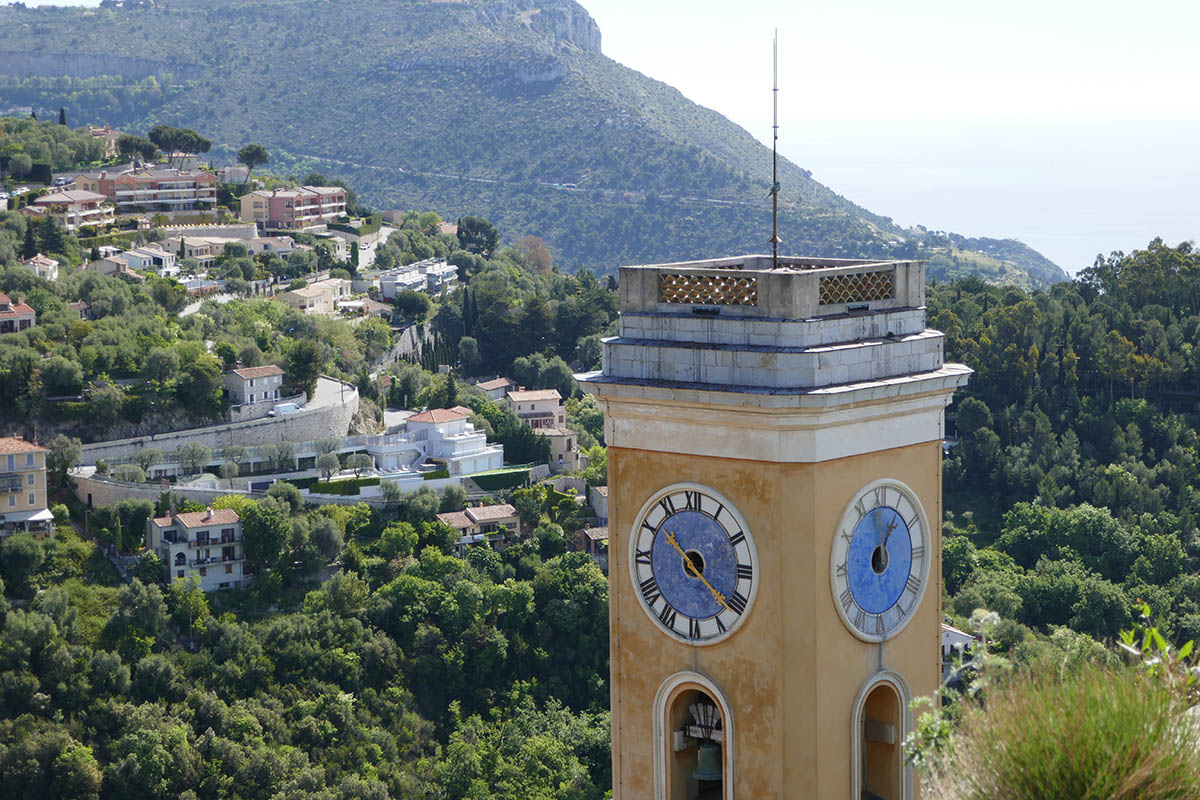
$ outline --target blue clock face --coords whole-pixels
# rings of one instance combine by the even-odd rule
[[[863,489],[848,508],[835,535],[831,558],[831,585],[839,613],[846,624],[855,635],[868,641],[881,641],[895,634],[906,624],[922,598],[928,567],[925,518],[915,494],[898,482],[879,481]]]
[[[662,491],[643,509],[631,538],[631,576],[644,609],[664,629],[675,638],[696,644],[712,643],[733,631],[747,612],[754,593],[756,565],[753,544],[739,515],[728,503],[711,492],[688,485]]]

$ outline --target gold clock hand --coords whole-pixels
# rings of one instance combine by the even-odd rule
[[[888,541],[894,530],[898,524],[898,519],[894,518],[886,527],[886,535],[883,540],[883,546],[886,547]]]
[[[716,590],[707,580],[695,567],[682,548],[678,543],[673,533],[666,532],[666,540],[681,556],[685,565],[685,569],[698,578],[722,607],[729,608],[723,594]]]

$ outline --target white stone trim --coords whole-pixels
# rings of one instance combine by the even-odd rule
[[[671,702],[678,696],[679,690],[689,684],[693,684],[708,694],[719,705],[722,721],[722,768],[723,800],[733,800],[735,776],[735,748],[736,738],[731,706],[724,693],[715,682],[703,674],[692,671],[681,671],[670,676],[660,685],[653,704],[654,790],[654,800],[668,800],[667,789],[667,761],[670,744],[668,738],[670,733],[666,728],[666,715]]]
[[[940,441],[944,432],[943,412],[955,388],[965,383],[970,370],[960,365],[948,365],[937,372],[789,395],[730,392],[709,389],[599,382],[581,384],[588,391],[597,395],[605,415],[606,442],[610,446],[669,453],[782,463],[813,463],[932,441]]]
[[[850,760],[851,780],[851,790],[848,800],[857,800],[861,797],[862,747],[862,734],[860,728],[860,719],[867,696],[878,686],[886,683],[895,691],[899,699],[901,727],[898,743],[902,744],[913,727],[911,705],[911,692],[906,681],[900,674],[888,669],[881,669],[871,676],[861,687],[854,702],[850,728],[852,755]],[[913,768],[904,763],[903,750],[902,746],[897,746],[897,757],[901,771],[901,800],[913,800],[914,796]]]

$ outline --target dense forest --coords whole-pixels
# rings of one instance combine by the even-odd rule
[[[1141,251],[1100,259],[1073,281],[1041,293],[967,280],[930,287],[929,323],[947,334],[947,359],[965,362],[977,371],[952,410],[959,440],[945,462],[946,519],[943,567],[949,609],[962,621],[980,606],[997,612],[1005,619],[996,637],[1004,650],[1030,646],[1032,632],[1051,633],[1061,625],[1106,641],[1131,624],[1131,603],[1140,597],[1150,605],[1155,620],[1170,638],[1191,639],[1200,635],[1200,352],[1200,256],[1186,243],[1172,249],[1157,240]]]

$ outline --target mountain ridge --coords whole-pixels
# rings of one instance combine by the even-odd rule
[[[28,100],[143,131],[157,122],[196,127],[218,142],[213,156],[231,160],[238,147],[253,140],[273,153],[272,169],[330,171],[353,182],[362,197],[374,204],[435,209],[448,218],[472,212],[496,219],[517,238],[530,234],[544,237],[562,265],[609,271],[621,263],[679,259],[764,249],[770,226],[767,198],[771,151],[719,113],[691,102],[675,89],[603,56],[600,29],[584,8],[572,0],[493,0],[486,2],[348,0],[335,6],[318,0],[177,0],[166,9],[0,9],[0,72],[27,53],[24,77],[6,73],[0,84],[0,107]],[[1043,285],[1067,276],[1029,247],[1006,245],[1004,258],[962,249],[918,229],[903,229],[812,179],[811,172],[781,157],[781,233],[786,251],[809,255],[929,258],[935,277],[976,272],[991,280]],[[190,34],[192,47],[182,58],[177,43]]]

